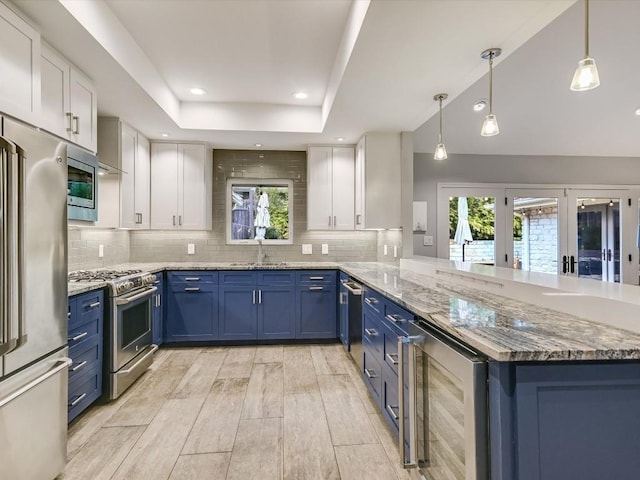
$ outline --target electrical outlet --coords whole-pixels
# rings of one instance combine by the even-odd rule
[[[191,243],[189,243],[188,246],[188,255],[194,255],[195,253],[195,244]]]
[[[104,256],[104,245],[100,244],[98,248],[98,256],[99,258],[103,258]]]
[[[433,246],[433,236],[426,236],[426,234],[423,238],[423,246]]]
[[[312,244],[302,244],[302,254],[307,255],[308,255],[312,254]]]
[[[324,255],[328,255],[329,251],[329,247],[328,244],[322,244],[322,254]]]
[[[397,258],[398,256],[398,249],[397,245],[394,245],[393,248],[393,254],[394,258]]]
[[[388,255],[388,249],[387,245],[383,245],[383,255]]]

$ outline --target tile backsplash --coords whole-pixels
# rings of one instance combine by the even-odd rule
[[[227,245],[225,237],[225,218],[226,182],[228,178],[263,179],[292,179],[294,192],[293,245],[264,245],[263,250],[267,262],[326,261],[398,261],[401,255],[402,231],[310,231],[306,230],[307,218],[307,192],[306,151],[247,151],[213,150],[213,229],[209,231],[164,231],[150,230],[144,231],[81,229],[69,229],[69,270],[95,268],[127,262],[170,262],[197,261],[253,262],[257,260],[257,245]],[[302,255],[302,244],[312,244],[312,255]],[[187,246],[191,243],[195,245],[195,254],[187,255]],[[388,256],[382,255],[382,242],[388,243]],[[104,258],[98,258],[98,248],[100,244],[104,245]],[[393,245],[398,245],[398,258],[393,258]],[[323,243],[329,246],[327,255],[321,253]]]

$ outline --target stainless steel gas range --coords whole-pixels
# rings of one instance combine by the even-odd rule
[[[69,273],[69,281],[82,282],[107,282],[109,299],[105,316],[105,381],[110,399],[116,399],[151,365],[154,353],[159,346],[152,344],[151,318],[153,293],[157,291],[157,278],[155,274],[136,270],[96,270],[92,271],[78,271]]]

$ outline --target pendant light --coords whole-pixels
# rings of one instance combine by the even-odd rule
[[[574,74],[570,88],[573,91],[584,91],[593,89],[599,86],[600,82],[595,60],[589,56],[589,1],[585,0],[585,57],[581,60]]]
[[[499,134],[499,128],[496,116],[493,114],[492,105],[493,75],[492,71],[494,58],[500,56],[502,51],[500,48],[491,48],[483,51],[481,55],[483,59],[489,59],[489,71],[490,75],[489,78],[490,82],[489,97],[489,113],[486,117],[481,130],[481,136],[493,136]]]
[[[439,101],[439,132],[438,143],[435,150],[434,155],[434,160],[443,160],[447,159],[447,154],[445,146],[442,140],[442,101],[448,98],[448,94],[444,93],[441,93],[434,96],[434,100]]]

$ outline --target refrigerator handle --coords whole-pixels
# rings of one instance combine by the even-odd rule
[[[18,344],[20,308],[19,282],[21,278],[19,267],[21,263],[19,259],[20,255],[19,242],[22,236],[18,230],[19,223],[18,200],[18,190],[19,180],[17,172],[17,146],[0,136],[1,174],[2,186],[0,204],[0,221],[2,229],[0,233],[0,272],[2,284],[2,289],[0,301],[0,356],[15,350]]]

